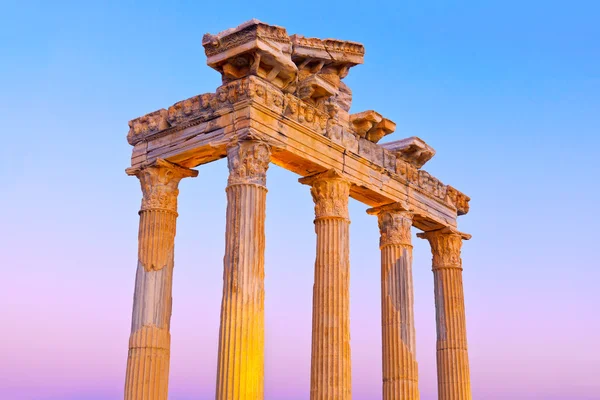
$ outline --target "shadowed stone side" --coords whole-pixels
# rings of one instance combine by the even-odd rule
[[[440,230],[421,233],[417,235],[429,241],[433,256],[433,267],[435,291],[437,338],[438,398],[442,400],[468,400],[472,399],[470,383],[470,376],[467,345],[466,322],[462,275],[462,263],[460,253],[463,239],[469,239],[470,235],[463,234],[450,229],[445,228]]]
[[[178,185],[182,178],[196,176],[198,172],[177,166],[163,160],[158,160],[155,164],[144,168],[127,170],[128,174],[137,176],[140,180],[143,193],[142,206],[140,211],[139,244],[139,259],[137,267],[131,331],[125,386],[125,400],[168,400],[169,361],[170,357],[170,323],[172,304],[172,281],[174,262],[174,242],[176,225]]]
[[[266,173],[270,159],[270,149],[265,143],[249,141],[234,145],[228,149],[229,181],[227,189],[226,244],[224,262],[223,289],[219,343],[216,400],[262,400],[264,396],[264,257],[265,243]]]
[[[311,185],[311,192],[315,205],[315,228],[317,239],[315,270],[315,280],[313,290],[313,321],[311,371],[311,400],[350,400],[352,396],[351,379],[351,365],[349,299],[349,231],[348,204],[350,183],[333,170],[321,174],[300,179],[301,183]]]
[[[411,238],[412,214],[396,203],[367,210],[368,214],[377,215],[380,229],[382,314],[382,342],[383,400],[419,400],[418,379],[418,367],[416,359],[416,338],[414,320],[414,304],[412,266],[412,249]]]

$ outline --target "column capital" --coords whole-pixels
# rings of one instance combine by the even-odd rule
[[[176,213],[177,209],[178,184],[184,177],[197,177],[198,171],[182,167],[162,159],[157,159],[151,164],[138,168],[130,168],[126,169],[126,173],[131,176],[136,176],[140,181],[143,196],[142,200],[141,211],[152,210],[164,210]]]
[[[333,217],[347,219],[349,218],[348,207],[348,201],[350,192],[351,182],[339,172],[336,170],[332,169],[327,171],[302,178],[298,182],[311,186],[311,193],[315,206],[315,213],[316,219]]]
[[[242,140],[229,145],[227,149],[228,166],[230,174],[228,180],[228,185],[243,184],[253,184],[262,186],[266,186],[266,173],[269,166],[271,154],[271,149],[270,145],[263,141],[253,140]]]
[[[378,216],[378,223],[381,235],[380,240],[380,247],[388,245],[402,245],[411,246],[411,229],[413,217],[413,213],[409,211],[406,204],[398,203],[392,203],[382,206],[368,209],[367,214]]]
[[[459,231],[454,228],[449,227],[445,227],[437,230],[422,232],[417,234],[418,237],[429,241],[433,257],[433,270],[449,268],[455,268],[462,269],[461,253],[462,241],[471,239],[471,235]]]

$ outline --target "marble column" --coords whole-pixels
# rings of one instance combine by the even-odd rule
[[[397,203],[367,210],[369,214],[377,215],[380,230],[381,268],[382,324],[382,338],[383,400],[414,400],[419,399],[418,381],[418,368],[416,358],[416,342],[414,320],[414,304],[412,266],[412,251],[411,230],[413,214]]]
[[[174,241],[176,228],[178,185],[182,177],[196,177],[198,172],[159,159],[152,165],[139,169],[128,169],[126,173],[139,177],[143,194],[140,216],[138,261],[133,306],[132,326],[130,335],[125,387],[125,400],[167,400],[168,394],[169,363],[170,355],[170,323],[172,303],[172,281],[174,262]]]
[[[315,277],[313,289],[312,354],[311,363],[311,400],[351,400],[351,364],[349,302],[349,224],[348,207],[350,183],[333,169],[320,174],[302,178],[300,182],[311,186],[311,192],[315,205],[315,227],[317,239],[315,270]]]
[[[418,237],[426,239],[430,242],[433,258],[433,266],[436,310],[437,340],[438,399],[443,400],[468,400],[472,399],[470,384],[470,378],[467,345],[466,323],[462,273],[461,248],[463,239],[468,240],[471,236],[449,228],[444,228],[439,230],[419,233]]]
[[[270,149],[267,144],[257,141],[242,141],[228,148],[228,165],[230,173],[227,186],[226,239],[224,262],[223,290],[219,341],[216,400],[262,400],[264,396],[264,273],[266,181],[266,174],[270,161]]]

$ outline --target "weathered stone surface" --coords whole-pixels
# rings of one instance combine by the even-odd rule
[[[311,192],[315,205],[315,228],[317,236],[317,252],[315,264],[315,280],[313,290],[313,317],[311,375],[311,400],[328,400],[333,399],[350,400],[352,392],[351,373],[349,281],[350,277],[349,252],[349,223],[348,206],[350,183],[337,171],[331,170],[326,172],[300,179],[300,182],[311,186]]]
[[[381,145],[383,147],[395,153],[397,157],[401,158],[417,168],[420,168],[435,155],[435,150],[421,139],[417,137],[411,137],[409,138],[387,143]]]
[[[205,34],[202,41],[207,57],[207,64],[221,73],[224,83],[251,75],[256,75],[272,83],[283,90],[296,80],[297,68],[291,59],[292,44],[284,28],[269,25],[256,20],[251,20],[235,28],[224,31],[215,35]]]
[[[439,400],[472,400],[467,345],[466,322],[462,274],[462,267],[461,254],[462,240],[470,239],[470,235],[459,232],[454,229],[445,228],[440,230],[419,233],[418,237],[426,239],[430,242],[433,258],[434,287],[436,308],[437,340],[438,394]]]
[[[396,203],[367,210],[368,214],[377,215],[380,232],[381,266],[382,320],[383,400],[409,399],[414,400],[419,400],[418,379],[418,368],[416,358],[416,338],[414,320],[414,304],[412,266],[412,249],[411,230],[413,214],[407,210],[407,204]]]
[[[296,95],[309,103],[318,105],[323,101],[333,96],[332,102],[338,105],[347,111],[351,100],[351,92],[346,90],[347,86],[342,85],[341,79],[347,76],[349,69],[355,65],[363,63],[364,53],[364,47],[359,43],[329,39],[307,38],[300,35],[292,35],[290,38],[293,44],[292,59],[298,67],[298,79]],[[344,94],[338,96],[340,89]]]
[[[173,269],[175,228],[177,212],[178,183],[185,177],[195,177],[199,172],[180,167],[163,160],[158,159],[156,163],[140,169],[128,169],[127,174],[138,176],[142,188],[143,196],[140,214],[138,262],[136,275],[131,332],[125,389],[125,400],[166,400],[168,392],[168,380],[169,376],[171,299]]]
[[[181,178],[198,174],[190,168],[227,157],[229,169],[226,244],[216,398],[220,400],[262,400],[264,396],[264,223],[266,192],[266,174],[270,161],[304,177],[300,182],[310,185],[315,205],[317,248],[315,271],[311,384],[311,400],[351,399],[349,313],[349,235],[348,196],[376,208],[369,211],[378,216],[381,236],[383,357],[384,399],[419,399],[413,314],[411,225],[427,232],[420,235],[432,243],[438,330],[438,375],[441,400],[470,399],[460,260],[460,240],[468,237],[456,231],[458,216],[468,213],[470,197],[421,169],[436,152],[418,137],[379,145],[379,140],[395,131],[396,125],[373,110],[349,115],[353,92],[343,81],[350,68],[363,62],[364,47],[356,42],[288,35],[285,29],[253,20],[215,35],[206,34],[203,39],[208,65],[220,72],[224,83],[213,92],[194,96],[130,121],[127,138],[133,149],[129,174],[139,176],[144,194],[140,216],[139,255],[125,399],[167,399],[170,338],[169,330],[175,224],[177,213],[177,185]]]
[[[266,197],[266,174],[270,159],[270,148],[266,143],[255,141],[243,141],[228,147],[228,165],[230,173],[226,191],[227,195],[226,241],[224,263],[223,295],[221,313],[221,325],[219,341],[216,400],[262,400],[264,396],[264,275],[265,225]]]
[[[359,137],[364,138],[374,143],[376,143],[385,136],[394,132],[396,127],[395,123],[388,119],[383,118],[380,114],[372,110],[362,112],[350,115],[350,120],[355,132]]]

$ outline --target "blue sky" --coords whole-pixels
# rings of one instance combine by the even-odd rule
[[[0,31],[0,176],[4,184],[0,201],[0,247],[9,287],[0,293],[1,312],[6,324],[1,339],[0,392],[6,399],[118,399],[122,389],[134,278],[140,187],[134,178],[125,176],[131,150],[125,138],[128,120],[218,87],[221,76],[206,66],[200,39],[205,32],[215,33],[254,18],[285,27],[289,33],[354,40],[366,45],[365,64],[354,68],[346,80],[354,95],[352,112],[374,109],[397,123],[397,130],[389,140],[418,135],[438,151],[424,169],[471,196],[471,212],[458,220],[461,229],[474,235],[464,247],[465,287],[474,398],[487,399],[597,399],[600,351],[597,345],[600,265],[597,254],[600,124],[600,3],[589,1],[455,1],[354,3],[350,2],[47,2],[3,1]],[[224,238],[226,166],[222,161],[199,168],[200,177],[181,183],[174,299],[171,398],[177,400],[213,397]],[[314,240],[311,199],[307,188],[297,183],[297,176],[273,166],[270,170],[267,225],[267,399],[306,399],[310,353],[310,310]],[[366,205],[351,202],[352,324],[355,400],[380,398],[379,258],[376,220],[365,213]],[[435,330],[429,248],[415,238],[415,303],[422,400],[435,398]]]

